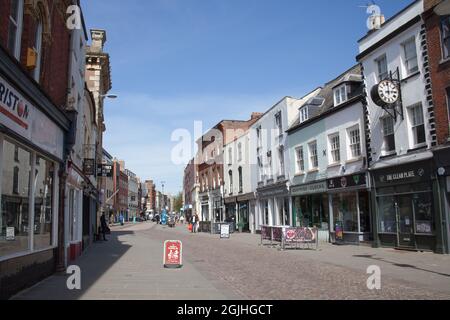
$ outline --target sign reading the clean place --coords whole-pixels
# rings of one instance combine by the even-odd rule
[[[16,133],[44,150],[62,159],[63,154],[63,145],[64,133],[53,121],[21,95],[19,91],[2,77],[0,77],[0,123],[4,125]]]
[[[423,162],[421,163],[416,163],[388,168],[384,170],[378,170],[374,175],[376,187],[387,186],[395,184],[411,183],[423,181],[429,181],[431,172],[429,164]]]

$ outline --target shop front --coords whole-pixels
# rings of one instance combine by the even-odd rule
[[[31,285],[54,272],[57,259],[58,233],[59,177],[58,173],[62,164],[64,136],[70,124],[68,118],[48,100],[28,77],[1,51],[0,58],[0,204],[0,299],[4,299],[22,289]]]
[[[371,225],[370,205],[366,173],[357,173],[352,175],[337,177],[327,180],[327,184],[330,213],[330,234],[332,242],[340,242],[357,244],[370,241],[372,240]]]
[[[235,222],[236,220],[236,197],[228,197],[224,199],[225,207],[225,222]]]
[[[327,191],[327,185],[326,180],[312,183],[292,186],[290,192],[292,199],[292,207],[293,227],[304,227],[317,228],[319,231],[319,241],[329,242],[329,230],[330,232],[329,224],[330,220],[329,211],[329,205]]]
[[[371,172],[374,181],[376,215],[374,228],[377,245],[414,250],[436,250],[437,238],[439,232],[436,228],[441,222],[434,203],[432,175],[432,161],[426,161],[416,162],[375,170]]]
[[[272,226],[290,226],[292,219],[290,212],[289,191],[286,182],[282,182],[274,185],[263,187],[257,189],[257,203],[261,217],[258,219],[263,225]]]

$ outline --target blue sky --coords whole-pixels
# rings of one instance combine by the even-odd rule
[[[263,112],[286,95],[299,97],[330,80],[355,64],[357,42],[367,31],[366,22],[368,15],[363,7],[369,0],[126,0],[84,0],[83,7],[87,28],[107,29],[106,51],[110,53],[113,87],[111,92],[120,95],[117,100],[106,101],[105,113],[107,129],[104,144],[111,154],[126,161],[126,166],[143,179],[153,179],[160,188],[162,180],[166,182],[165,190],[174,194],[182,189],[183,166],[171,163],[171,150],[177,143],[171,141],[172,131],[181,128],[194,132],[194,121],[203,121],[203,130],[207,129],[223,119],[248,119],[253,111]],[[377,0],[387,19],[410,4],[413,0]]]

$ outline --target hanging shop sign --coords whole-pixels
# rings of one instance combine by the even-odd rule
[[[83,173],[87,176],[91,176],[95,175],[95,159],[84,159],[83,164]]]
[[[327,184],[324,180],[323,182],[316,183],[304,185],[295,186],[291,188],[291,195],[295,196],[312,194],[326,192],[327,190]]]
[[[168,240],[164,242],[164,256],[163,263],[165,268],[181,268],[182,266],[182,242],[178,240]]]
[[[415,182],[430,181],[431,171],[429,163],[423,162],[418,162],[405,165],[391,167],[386,169],[380,170],[374,173],[374,178],[376,187],[381,187],[388,186],[396,184],[415,183]]]
[[[104,177],[112,177],[113,175],[113,166],[109,164],[98,164],[97,167],[97,176]]]
[[[353,187],[361,187],[366,186],[366,175],[365,173],[362,173],[358,174],[346,176],[329,179],[327,181],[327,186],[329,190],[330,190]]]
[[[4,78],[0,77],[0,123],[13,131],[17,134],[41,148],[47,152],[56,156],[61,159],[63,156],[63,144],[64,134],[62,130],[49,118],[35,106],[26,99],[20,93],[16,88],[7,82]]]

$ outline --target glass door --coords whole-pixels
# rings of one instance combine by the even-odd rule
[[[413,205],[413,201],[411,195],[402,195],[397,197],[396,205],[397,217],[397,231],[398,246],[401,248],[415,248],[414,233],[414,224]]]

